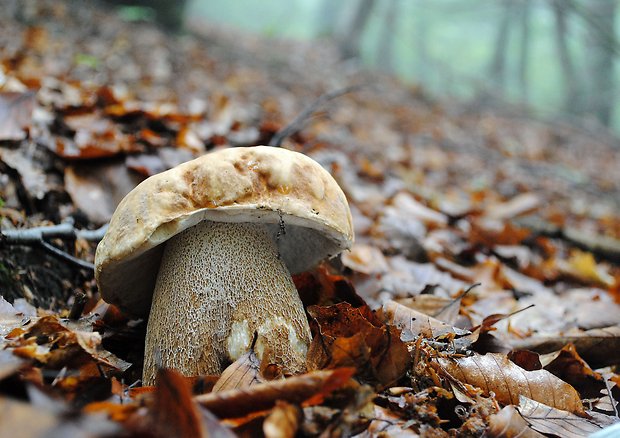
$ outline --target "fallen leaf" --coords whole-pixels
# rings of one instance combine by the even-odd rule
[[[223,371],[220,377],[213,387],[212,392],[218,392],[232,389],[248,387],[265,381],[260,373],[260,361],[253,350],[250,351],[240,357]]]
[[[209,437],[209,431],[203,428],[200,415],[191,393],[191,387],[187,379],[176,371],[167,369],[158,369],[156,379],[156,386],[154,394],[154,404],[152,410],[152,427],[151,431],[160,437]]]
[[[27,129],[29,129],[32,122],[32,116],[36,100],[34,92],[28,91],[26,92],[0,92],[0,140],[5,140],[18,141],[27,138]]]
[[[571,330],[563,334],[553,335],[535,335],[520,339],[511,340],[511,344],[516,348],[532,350],[543,354],[550,353],[562,349],[566,344],[573,344],[577,352],[590,366],[596,369],[612,365],[620,364],[620,325],[599,329],[595,329],[584,331],[576,329]]]
[[[386,317],[388,323],[394,325],[402,330],[401,337],[405,342],[411,341],[420,336],[425,338],[432,339],[449,334],[456,335],[465,335],[470,333],[469,331],[456,328],[444,322],[420,312],[393,301],[387,301],[383,307],[383,311]]]
[[[343,265],[357,272],[368,275],[384,273],[388,270],[387,262],[382,252],[376,247],[365,244],[359,244],[355,243],[349,251],[343,253],[341,257]]]
[[[605,389],[605,380],[602,375],[594,371],[590,367],[579,355],[576,350],[574,345],[568,344],[559,351],[554,353],[550,353],[540,357],[541,363],[545,369],[569,384],[575,388],[580,394],[583,399],[593,399],[598,397],[601,391]]]
[[[109,162],[65,167],[65,186],[75,205],[94,223],[101,224],[109,221],[120,200],[143,179],[139,176],[129,171],[123,162]]]
[[[355,308],[347,303],[340,303],[330,306],[312,306],[308,308],[308,312],[313,318],[317,326],[317,331],[314,335],[307,356],[308,369],[319,369],[356,366],[359,377],[385,384],[394,382],[405,373],[410,362],[410,356],[406,346],[400,339],[400,331],[395,327],[383,324],[377,316],[373,314],[367,306]]]
[[[462,299],[458,298],[457,299],[428,294],[422,294],[416,296],[404,298],[399,298],[395,300],[398,303],[412,309],[435,318],[446,323],[452,324],[456,322],[459,316],[459,312]]]
[[[510,405],[504,407],[501,411],[489,417],[489,427],[487,432],[489,438],[544,438],[544,435],[532,429],[528,423],[523,418],[514,406]]]
[[[536,430],[544,434],[549,434],[563,437],[564,438],[584,438],[602,429],[602,427],[591,420],[567,411],[552,407],[528,398],[521,395],[517,408],[519,412],[528,423]]]
[[[266,438],[294,438],[297,434],[302,418],[302,412],[299,407],[285,402],[278,401],[263,423],[263,431]]]
[[[317,371],[280,380],[263,383],[240,389],[234,389],[195,396],[194,400],[221,418],[229,418],[242,417],[250,413],[271,409],[278,400],[296,404],[305,403],[320,403],[323,399],[334,391],[344,386],[355,372],[354,368],[339,368],[334,370],[322,371]]]
[[[523,193],[505,202],[494,204],[487,207],[485,213],[486,217],[497,220],[507,220],[526,213],[529,213],[535,210],[541,205],[542,201],[539,195],[532,193]]]
[[[603,266],[598,265],[592,253],[575,250],[573,250],[567,262],[560,260],[556,261],[561,272],[587,284],[592,283],[606,287],[611,287],[614,283],[614,279],[606,270]]]
[[[470,357],[455,359],[440,358],[438,361],[443,369],[459,381],[482,388],[487,394],[493,392],[498,401],[505,405],[517,405],[521,395],[543,403],[584,417],[585,413],[579,394],[572,386],[556,377],[546,370],[526,371],[510,361],[505,355],[492,353],[482,356],[476,354]]]

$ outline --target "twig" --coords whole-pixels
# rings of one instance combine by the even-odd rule
[[[95,267],[92,263],[83,260],[73,256],[64,251],[63,251],[47,242],[45,240],[41,240],[37,243],[51,254],[63,260],[71,263],[81,268],[93,271]]]
[[[103,238],[108,226],[107,224],[95,230],[80,230],[75,228],[71,222],[65,222],[57,225],[37,227],[28,229],[6,230],[0,230],[0,243],[12,245],[24,245],[39,246],[54,256],[87,270],[94,270],[94,265],[71,255],[64,251],[50,244],[46,239],[54,238],[69,239],[74,239],[78,238],[90,241],[99,241]]]
[[[312,116],[317,111],[319,107],[332,100],[341,96],[358,90],[364,87],[364,84],[358,84],[335,90],[322,94],[313,102],[303,110],[286,126],[277,132],[272,138],[269,145],[275,147],[280,147],[283,140],[301,130],[306,120]]]
[[[42,240],[51,238],[74,239],[78,238],[90,241],[98,241],[102,239],[107,229],[107,224],[95,230],[84,230],[76,229],[71,222],[64,222],[57,225],[37,227],[28,229],[0,230],[0,241],[10,244],[37,244]]]

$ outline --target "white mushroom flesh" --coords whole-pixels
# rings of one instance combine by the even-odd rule
[[[310,341],[310,331],[301,300],[285,265],[278,255],[277,248],[266,227],[259,224],[214,222],[204,221],[171,238],[166,244],[155,287],[147,329],[143,381],[147,385],[154,383],[157,366],[176,369],[186,376],[213,374],[219,374],[226,365],[248,351],[256,335],[255,349],[259,358],[282,366],[289,372],[296,373],[304,371],[307,348]]]

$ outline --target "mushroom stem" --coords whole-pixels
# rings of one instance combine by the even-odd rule
[[[265,226],[245,223],[219,223],[204,221],[176,235],[166,243],[154,292],[147,328],[143,377],[143,385],[153,385],[158,366],[176,369],[186,376],[219,374],[228,363],[235,360],[250,349],[255,333],[257,337],[254,348],[259,358],[282,366],[289,372],[296,373],[305,371],[305,358],[311,335],[301,300],[286,267],[278,255],[277,249]]]

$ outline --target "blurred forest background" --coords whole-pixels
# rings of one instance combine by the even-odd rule
[[[616,0],[292,0],[285,1],[239,0],[232,2],[216,2],[204,0],[187,0],[184,13],[187,24],[199,27],[211,22],[268,36],[310,40],[331,40],[338,45],[344,62],[360,62],[369,67],[395,73],[406,82],[419,86],[433,97],[467,99],[478,104],[508,106],[529,111],[546,119],[562,119],[593,129],[608,127],[618,134],[620,130],[620,113],[616,96],[620,90],[618,73],[615,68],[618,46],[616,23],[619,10]],[[164,18],[170,20],[172,15],[166,11]]]

